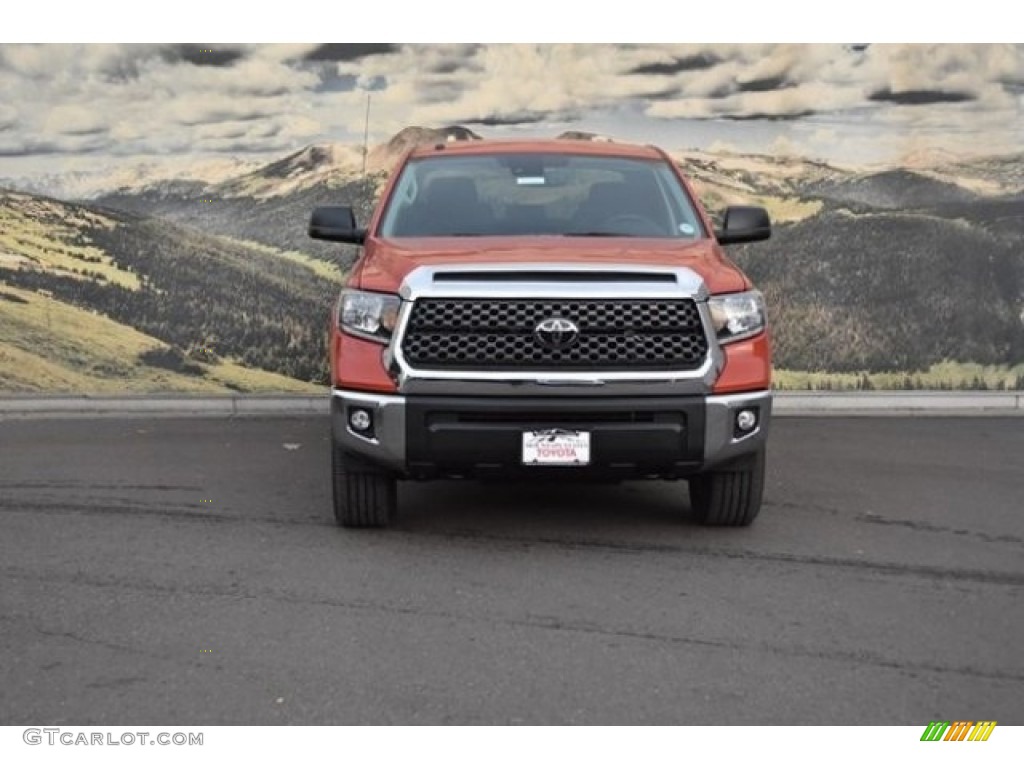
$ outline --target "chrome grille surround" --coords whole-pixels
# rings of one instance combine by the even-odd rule
[[[401,392],[409,394],[513,394],[615,395],[701,394],[710,390],[725,361],[712,329],[707,304],[708,292],[700,276],[686,267],[646,267],[547,263],[492,263],[417,267],[407,275],[399,290],[403,302],[393,339],[384,352],[384,361]],[[633,302],[671,306],[678,301],[687,322],[694,322],[691,312],[695,312],[706,347],[697,364],[670,368],[630,364],[615,368],[572,367],[555,360],[551,364],[498,370],[471,363],[450,366],[424,365],[405,354],[405,343],[417,305],[420,299],[456,301],[510,301],[514,303],[610,303],[622,305]],[[654,319],[650,332],[658,325],[657,314],[648,312],[648,320]],[[634,314],[637,309],[619,311]]]
[[[695,300],[691,299],[479,299],[423,297],[414,303],[402,343],[402,351],[406,360],[416,368],[518,371],[557,368],[567,370],[608,371],[640,369],[649,370],[693,370],[701,365],[709,349]],[[568,343],[548,344],[539,332],[544,322],[554,319],[566,320],[578,331]]]

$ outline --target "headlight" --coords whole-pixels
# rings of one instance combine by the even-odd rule
[[[340,328],[350,334],[375,341],[388,342],[395,327],[401,302],[399,296],[346,289],[341,294],[338,317]]]
[[[725,344],[754,336],[765,329],[766,317],[763,295],[755,290],[746,292],[713,296],[708,301],[712,324],[721,344]]]

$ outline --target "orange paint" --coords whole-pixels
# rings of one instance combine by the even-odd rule
[[[384,345],[355,337],[333,330],[331,341],[331,357],[332,383],[335,387],[365,391],[389,393],[397,391],[394,381],[387,375],[382,358]]]
[[[725,354],[725,366],[718,380],[713,387],[713,392],[717,394],[764,390],[771,386],[770,335],[766,332],[750,339],[727,345],[722,349]]]

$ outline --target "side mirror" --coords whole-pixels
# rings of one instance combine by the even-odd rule
[[[360,245],[364,243],[366,234],[365,229],[357,228],[352,208],[341,206],[316,207],[312,213],[308,230],[308,235],[312,238],[330,241],[351,243]]]
[[[771,222],[767,212],[763,207],[747,206],[730,206],[724,211],[722,229],[715,232],[718,242],[723,245],[759,241],[768,239],[771,234]]]

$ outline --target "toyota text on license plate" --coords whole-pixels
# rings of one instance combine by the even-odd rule
[[[523,432],[522,447],[523,464],[528,465],[561,465],[576,466],[589,464],[590,458],[590,433],[563,429]]]

